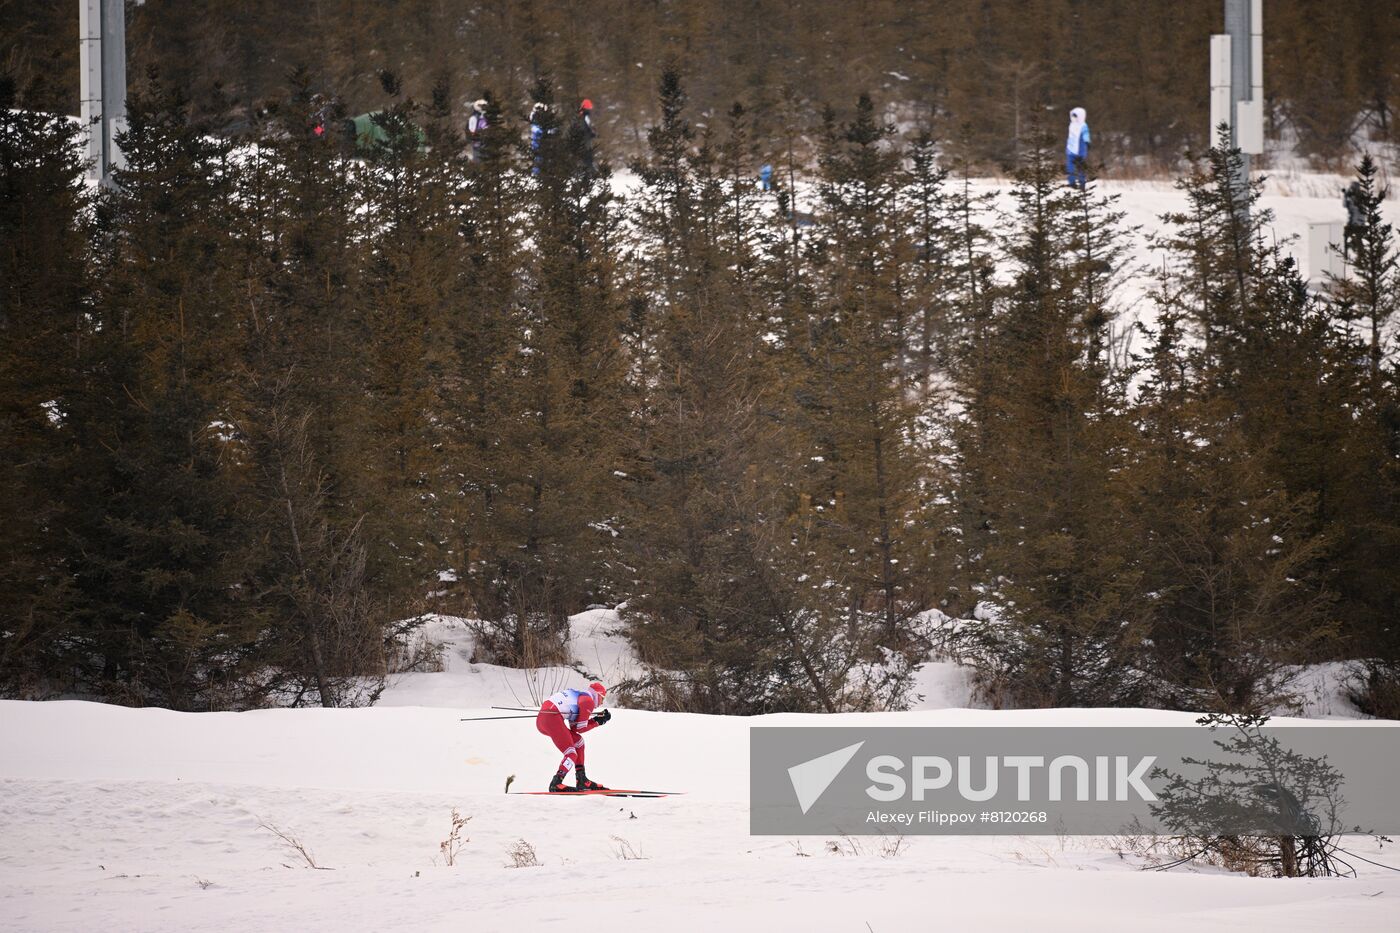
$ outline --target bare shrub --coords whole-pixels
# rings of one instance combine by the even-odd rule
[[[1338,855],[1337,837],[1287,837],[1256,835],[1133,835],[1118,836],[1113,850],[1123,859],[1130,855],[1138,858],[1146,869],[1164,871],[1188,864],[1207,865],[1254,877],[1288,877],[1347,876],[1355,874],[1351,865]],[[1299,865],[1308,866],[1318,862],[1318,867],[1299,870]]]
[[[386,654],[387,670],[389,674],[441,672],[445,670],[445,645],[441,642],[432,640],[420,631],[411,631],[401,634],[393,634],[387,639]]]
[[[1355,873],[1349,864],[1338,856],[1338,835],[1345,830],[1340,821],[1342,775],[1324,758],[1309,758],[1288,748],[1275,736],[1264,733],[1269,716],[1213,713],[1196,720],[1211,730],[1230,727],[1214,745],[1237,760],[1218,761],[1182,760],[1189,765],[1204,765],[1208,776],[1200,778],[1165,772],[1169,780],[1150,810],[1174,835],[1182,837],[1189,852],[1181,861],[1201,860],[1258,877],[1323,877]]]
[[[1146,869],[1165,870],[1189,863],[1203,864],[1253,875],[1259,872],[1251,868],[1252,863],[1250,837],[1237,837],[1212,839],[1177,835],[1159,835],[1144,829],[1131,830],[1115,837],[1111,848],[1121,859],[1136,858]]]
[[[440,843],[439,848],[447,866],[454,866],[456,857],[465,843],[471,840],[460,837],[461,831],[470,820],[471,816],[462,816],[454,806],[451,812],[451,827],[448,837]]]
[[[1035,838],[1019,837],[1019,845],[1011,850],[1010,855],[1012,859],[1034,865],[1045,865],[1058,868],[1060,864],[1047,846]],[[1033,848],[1034,852],[1026,851]]]
[[[616,857],[621,860],[643,860],[647,858],[627,840],[621,836],[613,835],[610,838],[614,844],[613,849]]]
[[[840,840],[827,840],[823,849],[829,854],[845,856],[863,856],[868,854],[866,846],[859,838],[843,833]],[[895,858],[902,854],[907,848],[905,837],[900,835],[897,836],[884,836],[872,844],[874,848],[873,853],[883,858]],[[795,847],[798,857],[808,857],[807,853],[803,851],[799,842]]]
[[[905,837],[901,835],[883,837],[878,844],[878,854],[883,858],[895,858],[901,855],[907,847]]]
[[[468,622],[474,637],[473,659],[525,670],[528,697],[515,697],[518,703],[536,705],[565,685],[568,678],[568,627],[566,618],[561,622],[543,613],[526,611],[522,612],[507,612],[498,619]]]
[[[568,663],[568,646],[569,630],[567,614],[547,592],[534,593],[528,584],[518,581],[513,585],[503,584],[504,590],[490,599],[477,599],[477,606],[483,618],[467,623],[475,636],[476,655],[482,660],[506,666],[528,669]]]
[[[319,870],[331,870],[316,863],[314,854],[298,837],[268,821],[259,821],[259,828],[269,832],[276,836],[281,842],[284,849],[304,861],[307,867]]]
[[[282,698],[280,705],[299,706],[311,700],[325,707],[371,706],[383,690],[386,671],[386,641],[402,636],[419,622],[414,618],[386,632],[368,568],[368,543],[363,516],[340,516],[333,501],[331,477],[318,459],[311,437],[311,412],[302,409],[294,398],[290,373],[275,381],[250,380],[250,423],[258,427],[249,434],[261,542],[252,575],[259,610],[277,623],[266,627],[271,633],[264,647],[271,664],[282,675],[261,689]]]
[[[1363,671],[1357,673],[1347,687],[1347,698],[1362,712],[1380,719],[1391,719],[1400,718],[1400,663],[1377,661],[1367,662]]]
[[[507,867],[519,868],[538,867],[542,865],[533,846],[521,837],[507,849],[507,854],[510,859],[510,863]]]
[[[825,845],[825,849],[829,854],[859,856],[866,854],[859,840],[843,833],[840,841],[834,840],[828,840]]]

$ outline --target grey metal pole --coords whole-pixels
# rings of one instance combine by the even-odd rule
[[[1250,99],[1251,75],[1250,7],[1252,0],[1224,0],[1224,13],[1225,31],[1231,38],[1231,66],[1230,75],[1232,144],[1237,147],[1241,146],[1241,119],[1243,115],[1239,104]],[[1250,166],[1250,156],[1242,152],[1242,176],[1236,180],[1242,185],[1248,182]]]
[[[125,33],[125,0],[103,0],[102,26],[103,30],[103,116],[107,163],[104,174],[110,185],[112,169],[124,167],[125,162],[115,136],[126,129],[126,101],[127,87]]]
[[[125,0],[79,0],[80,78],[81,119],[88,134],[87,155],[91,163],[91,176],[107,187],[112,184],[112,171],[124,165],[116,137],[125,128],[126,106]]]
[[[80,81],[81,121],[87,140],[87,155],[91,175],[100,181],[104,177],[106,133],[102,129],[102,57],[101,0],[79,0]]]

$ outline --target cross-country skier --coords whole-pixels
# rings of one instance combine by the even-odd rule
[[[537,716],[537,730],[551,739],[564,757],[548,788],[549,792],[567,792],[609,789],[588,779],[585,772],[583,733],[607,723],[611,717],[609,710],[594,711],[605,701],[607,690],[601,682],[591,682],[586,690],[567,689],[557,692],[544,701]],[[570,769],[576,773],[576,787],[570,787],[563,783]]]
[[[1069,187],[1084,188],[1086,183],[1085,166],[1088,160],[1091,137],[1084,108],[1076,107],[1071,110],[1066,147],[1066,169]]]

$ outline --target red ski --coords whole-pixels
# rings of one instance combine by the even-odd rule
[[[610,796],[653,797],[664,797],[678,794],[683,792],[666,792],[632,789],[608,789],[604,790],[579,790],[557,791],[519,791],[515,794],[558,796],[562,797],[595,795]]]

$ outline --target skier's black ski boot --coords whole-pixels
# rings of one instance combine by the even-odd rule
[[[588,779],[582,766],[576,767],[576,789],[579,791],[597,791],[608,790],[609,788]]]
[[[561,768],[555,775],[549,785],[548,789],[550,793],[571,793],[583,788],[571,787],[563,783],[567,772]]]

